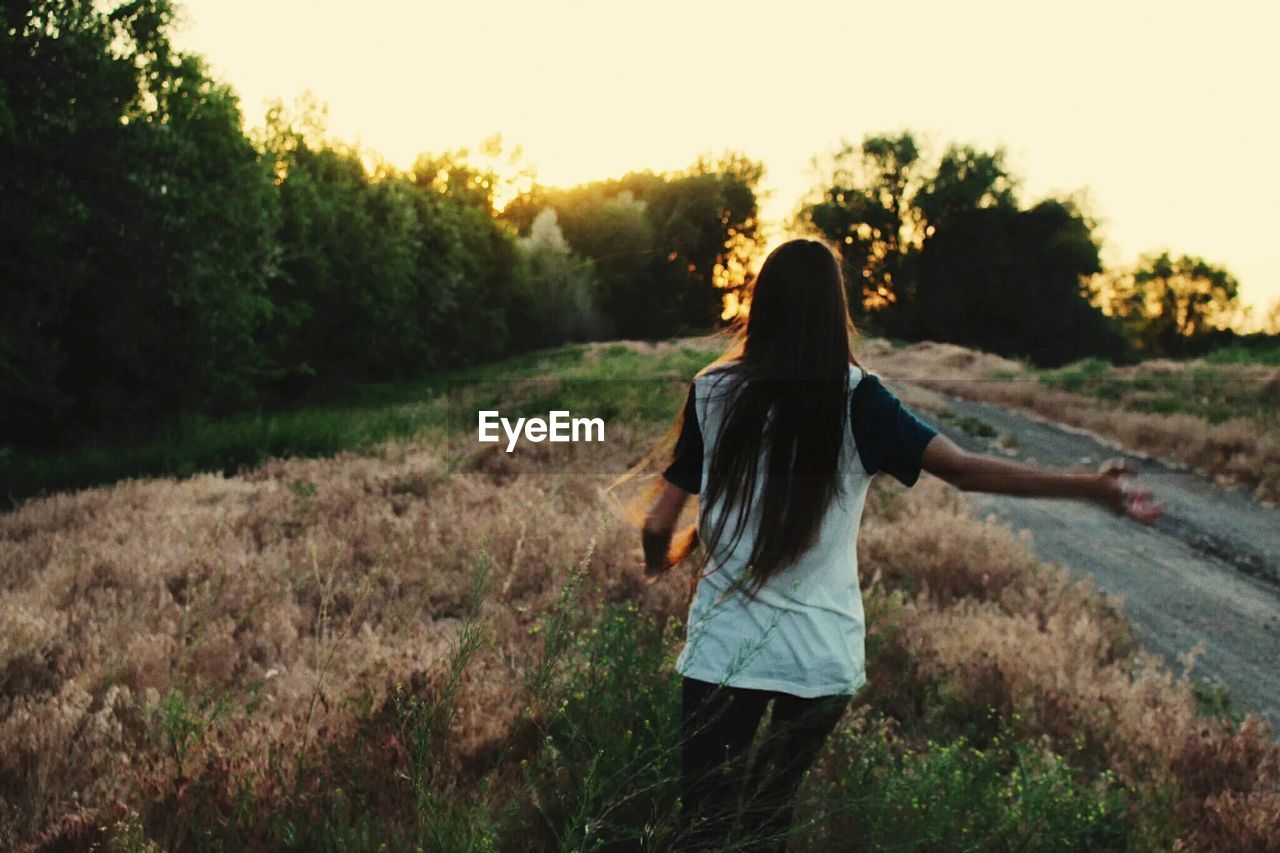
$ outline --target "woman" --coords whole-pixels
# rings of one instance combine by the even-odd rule
[[[1109,463],[1098,473],[1062,473],[966,452],[911,414],[852,354],[853,325],[848,312],[839,259],[823,242],[794,239],[770,253],[752,286],[749,317],[728,353],[692,380],[671,462],[643,526],[646,574],[653,578],[686,558],[699,539],[704,547],[689,611],[688,638],[675,666],[683,677],[681,849],[748,844],[781,849],[791,821],[791,804],[802,777],[865,678],[863,609],[857,575],[856,536],[871,476],[884,471],[910,487],[923,469],[964,490],[1090,500],[1149,524],[1165,507],[1151,504],[1149,492],[1127,487],[1128,465]],[[697,526],[672,549],[673,531],[686,500],[701,495]],[[769,730],[750,768],[743,764],[768,702],[773,701]]]

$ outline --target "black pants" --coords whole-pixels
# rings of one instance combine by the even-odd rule
[[[794,798],[804,775],[850,702],[850,695],[803,698],[780,692],[724,686],[683,678],[682,785],[682,809],[676,850],[734,849],[784,850],[791,821]],[[749,750],[769,700],[774,701],[770,725],[749,767]]]

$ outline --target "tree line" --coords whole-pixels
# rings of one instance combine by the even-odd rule
[[[465,150],[422,155],[409,170],[395,169],[327,137],[319,108],[274,106],[260,129],[247,133],[236,93],[210,76],[201,58],[173,49],[171,0],[29,0],[0,7],[0,445],[51,446],[103,435],[126,436],[177,412],[218,414],[291,400],[353,382],[408,378],[565,342],[620,337],[660,338],[719,326],[761,248],[758,189],[763,166],[738,153],[702,158],[677,173],[640,172],[566,189],[531,185],[498,209],[499,175]],[[858,322],[884,335],[956,341],[1053,365],[1084,355],[1185,354],[1210,337],[1238,303],[1236,281],[1199,258],[1152,256],[1127,272],[1103,273],[1093,221],[1069,198],[1022,206],[1002,154],[954,145],[932,160],[906,132],[869,136],[828,158],[822,180],[791,223],[841,247]]]
[[[1120,361],[1149,356],[1186,357],[1229,343],[1274,347],[1266,335],[1238,335],[1231,329],[1243,319],[1237,280],[1226,270],[1195,256],[1148,253],[1129,269],[1103,270],[1095,222],[1074,198],[1048,198],[1026,207],[1018,200],[1018,182],[1005,165],[1005,153],[954,144],[931,158],[911,131],[894,134],[873,134],[814,161],[821,173],[818,189],[796,211],[795,226],[815,231],[842,248],[851,303],[863,325],[901,338],[945,340],[1055,366],[1090,355]],[[1272,310],[1271,333],[1280,332],[1280,306]]]
[[[640,173],[579,189],[569,198],[535,189],[501,216],[495,206],[496,175],[464,151],[422,155],[408,171],[370,163],[360,152],[326,138],[320,110],[272,108],[261,131],[246,135],[235,92],[210,77],[200,58],[175,51],[169,40],[174,10],[169,0],[114,3],[38,0],[0,7],[0,390],[0,444],[44,445],[150,425],[175,412],[221,413],[285,400],[352,382],[403,378],[489,360],[526,348],[618,335],[669,336],[718,323],[719,290],[746,261],[756,236],[759,165],[729,154],[720,163],[704,157],[679,174]]]

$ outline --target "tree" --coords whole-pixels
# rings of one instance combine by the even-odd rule
[[[1057,358],[1046,341],[1033,339],[1026,331],[1039,320],[1033,315],[1044,303],[1022,297],[1046,288],[1063,313],[1087,325],[1114,350],[1114,336],[1102,331],[1080,291],[1079,277],[1098,267],[1091,223],[1067,203],[1053,202],[1019,216],[1015,179],[1007,172],[1004,150],[983,151],[969,145],[949,144],[935,161],[926,155],[910,131],[892,135],[868,135],[858,147],[847,143],[827,162],[816,199],[801,206],[797,221],[842,247],[851,307],[880,332],[908,337],[926,336],[990,346],[1000,351]],[[1003,325],[978,318],[1008,315]],[[1024,306],[1031,314],[1009,314],[1017,306]],[[1019,240],[1041,241],[1024,246]],[[1061,267],[1036,266],[1060,262]]]
[[[851,308],[880,333],[947,340],[1053,364],[1089,353],[1122,356],[1126,350],[1116,330],[1088,300],[1083,281],[1100,270],[1093,224],[1073,202],[1048,199],[1025,211],[1018,207],[1015,179],[1007,172],[1004,150],[983,151],[969,145],[949,144],[935,161],[926,155],[912,132],[867,136],[857,147],[846,142],[825,164],[819,162],[820,182],[812,200],[800,206],[797,222],[842,247]]]
[[[521,268],[517,278],[518,294],[512,313],[513,346],[520,349],[552,346],[570,341],[592,340],[604,336],[607,326],[597,307],[598,287],[593,263],[574,255],[559,226],[555,209],[547,207],[534,219],[529,235],[519,240]]]
[[[515,229],[496,217],[494,193],[500,182],[492,169],[474,166],[463,151],[421,156],[408,177],[420,191],[423,250],[419,257],[420,297],[433,313],[426,332],[436,354],[435,363],[439,366],[474,364],[506,353],[510,345],[510,316],[517,290],[518,254]]]
[[[919,210],[918,218],[922,225],[924,242],[944,228],[950,221],[971,211],[992,208],[1016,209],[1015,181],[1005,168],[1005,151],[984,152],[968,145],[951,144],[943,153],[936,167],[911,202]]]
[[[273,201],[268,174],[241,130],[238,103],[230,90],[209,80],[200,61],[171,50],[168,39],[173,7],[165,0],[101,4],[43,1],[4,7],[0,60],[0,270],[6,283],[0,301],[0,437],[41,443],[106,425],[152,420],[160,411],[244,403],[265,363],[255,337],[270,312],[265,286],[273,258]]]
[[[856,146],[846,141],[825,163],[815,158],[814,164],[821,174],[817,200],[801,205],[796,225],[813,229],[841,247],[850,294],[850,306],[856,316],[893,305],[911,251],[921,244],[925,231],[914,199],[926,182],[926,164],[913,134],[905,131],[897,135],[868,135]]]
[[[646,202],[635,198],[630,190],[621,190],[617,195],[603,200],[596,206],[576,211],[577,215],[566,228],[566,235],[576,251],[592,260],[599,278],[603,306],[614,334],[626,337],[642,337],[669,322],[668,313],[673,311],[670,277],[654,276],[658,251],[655,230],[647,212]]]
[[[979,208],[956,213],[924,244],[917,270],[918,281],[913,308],[914,330],[922,337],[950,341],[1006,355],[1027,357],[1039,364],[1057,365],[1089,355],[1123,358],[1126,349],[1120,333],[1086,298],[1084,281],[1100,270],[1098,249],[1089,223],[1070,203],[1048,199],[1025,211],[1003,205]]]
[[[660,274],[673,276],[674,324],[700,329],[714,328],[723,313],[726,293],[742,289],[748,264],[758,246],[759,232],[757,187],[764,174],[762,165],[741,155],[730,153],[718,159],[700,157],[688,170],[653,181],[652,176],[630,175],[621,182],[646,202],[649,219],[654,224],[656,244],[666,252],[666,263],[660,265]]]
[[[470,162],[467,149],[421,155],[405,174],[327,136],[324,107],[305,97],[290,110],[277,103],[268,113],[266,126],[256,135],[273,159],[282,211],[279,234],[282,256],[271,290],[276,309],[271,336],[273,354],[281,368],[279,393],[293,394],[311,383],[406,377],[431,369],[473,363],[502,354],[509,346],[509,313],[519,295],[519,263],[512,229],[495,219],[494,193],[499,184],[491,168]],[[492,160],[498,140],[486,141],[484,155]]]
[[[1134,267],[1104,280],[1095,290],[1096,301],[1109,313],[1121,321],[1144,351],[1152,355],[1169,356],[1181,355],[1190,351],[1193,339],[1227,326],[1238,307],[1238,282],[1229,272],[1198,257],[1186,255],[1173,257],[1167,252],[1143,255]]]
[[[1005,168],[1003,150],[984,152],[967,145],[950,144],[933,164],[912,133],[905,131],[895,135],[868,135],[856,146],[847,142],[824,162],[814,159],[821,178],[816,200],[803,204],[797,215],[797,227],[814,230],[842,248],[852,311],[875,320],[885,331],[907,332],[916,322],[911,319],[917,278],[914,267],[926,243],[953,219],[969,211],[1000,206],[1015,208],[1014,181]]]
[[[593,261],[599,283],[600,309],[609,320],[612,333],[628,337],[661,338],[689,329],[706,330],[719,323],[726,294],[741,287],[759,236],[757,186],[763,172],[760,164],[732,153],[715,160],[703,157],[682,173],[635,172],[616,180],[596,182],[564,190],[535,186],[506,206],[501,216],[525,235],[541,209],[555,207],[560,227],[573,251]]]

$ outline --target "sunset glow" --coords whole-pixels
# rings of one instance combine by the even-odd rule
[[[260,125],[267,101],[311,92],[329,107],[329,132],[407,168],[419,153],[470,148],[499,132],[507,151],[520,145],[523,163],[545,185],[569,185],[643,169],[676,171],[701,154],[737,150],[766,164],[764,212],[771,244],[781,238],[778,226],[812,184],[810,157],[871,132],[916,129],[940,146],[953,141],[1006,148],[1025,203],[1047,194],[1082,193],[1100,221],[1106,264],[1129,264],[1142,252],[1164,248],[1203,256],[1230,269],[1242,283],[1242,300],[1260,312],[1280,296],[1280,244],[1274,239],[1271,200],[1280,194],[1280,175],[1266,164],[1278,136],[1270,89],[1280,75],[1280,57],[1270,45],[1280,14],[1266,3],[1085,3],[1054,7],[1014,2],[928,3],[903,11],[841,3],[733,4],[655,2],[643,6],[582,2],[447,4],[369,0],[357,7],[335,0],[188,0],[176,43],[206,55],[214,74],[240,92],[248,125]]]

